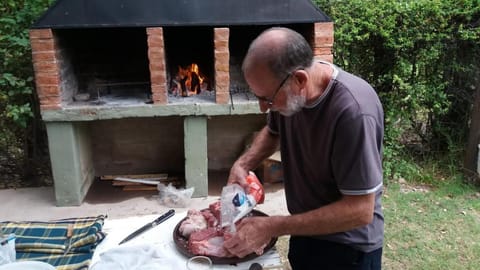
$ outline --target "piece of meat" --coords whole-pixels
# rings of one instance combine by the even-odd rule
[[[187,217],[180,225],[179,230],[180,234],[187,238],[194,232],[202,230],[207,228],[208,226],[207,220],[205,218],[201,211],[200,211],[192,209],[187,212]]]
[[[188,243],[188,247],[191,253],[198,255],[208,256],[223,257],[233,257],[228,252],[223,246],[224,240],[223,231],[219,229],[210,227],[206,229],[194,232],[190,236]]]
[[[219,220],[221,219],[221,204],[220,200],[209,205],[209,209],[215,217]]]
[[[207,222],[207,226],[210,227],[217,227],[219,224],[219,219],[209,210],[211,209],[206,209],[201,211],[203,215]]]

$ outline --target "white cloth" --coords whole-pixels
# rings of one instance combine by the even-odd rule
[[[47,263],[42,262],[38,261],[20,261],[18,262],[14,262],[6,264],[0,266],[0,270],[55,270],[55,267]]]
[[[178,267],[156,268],[154,269],[171,269],[180,270],[187,269],[186,265],[188,258],[183,255],[177,250],[173,237],[173,232],[175,227],[182,219],[186,217],[187,211],[177,212],[177,213],[166,221],[123,244],[119,246],[118,243],[132,232],[157,218],[161,214],[126,218],[114,220],[106,219],[103,229],[107,234],[106,238],[98,245],[93,255],[90,270],[117,269],[132,269],[145,270],[153,268],[120,268],[122,265],[133,264],[132,261],[140,260],[144,260],[146,264],[154,264],[163,260],[164,264],[173,263]],[[233,265],[213,265],[213,270],[247,270],[252,263],[256,262],[264,266],[282,266],[280,256],[276,250],[273,248],[261,256],[251,260]],[[104,263],[108,263],[117,257],[115,267],[107,268],[95,268],[100,266]],[[137,257],[141,254],[141,258]]]
[[[147,244],[140,244],[138,245],[124,245],[110,249],[100,254],[100,260],[93,264],[90,268],[92,270],[110,270],[114,269],[119,270],[158,270],[183,269],[184,265],[180,266],[178,260],[166,257],[162,252],[161,248],[157,245]]]

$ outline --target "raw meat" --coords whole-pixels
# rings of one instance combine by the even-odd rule
[[[187,217],[181,224],[179,228],[179,232],[185,237],[187,238],[189,237],[191,233],[205,229],[208,227],[207,221],[201,211],[200,211],[192,209],[187,212]]]
[[[220,227],[220,201],[210,204],[208,208],[200,211],[192,209],[188,211],[186,219],[180,224],[179,231],[184,237],[188,239],[188,248],[191,253],[197,255],[223,257],[232,257],[227,250],[223,248],[224,239],[229,235]]]
[[[216,228],[211,227],[200,231],[194,232],[190,235],[188,243],[188,247],[191,253],[198,255],[210,256],[223,257],[232,257],[225,248],[224,250],[223,246],[224,240],[223,231]]]

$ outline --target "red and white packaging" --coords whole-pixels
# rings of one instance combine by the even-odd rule
[[[248,186],[246,189],[237,184],[228,185],[223,188],[220,201],[221,201],[221,226],[223,227],[230,226],[230,232],[235,232],[235,223],[252,211],[255,206],[264,202],[265,195],[263,186],[253,172],[250,172],[246,179]]]

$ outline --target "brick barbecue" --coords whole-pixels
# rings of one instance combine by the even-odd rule
[[[129,1],[59,0],[29,29],[36,84],[42,115],[47,127],[57,203],[61,205],[77,205],[81,203],[95,177],[105,174],[155,173],[155,170],[177,171],[183,174],[187,186],[196,186],[195,196],[207,196],[208,170],[227,169],[240,152],[247,137],[264,123],[264,115],[259,111],[257,102],[241,75],[241,63],[251,41],[264,30],[272,26],[285,26],[298,31],[309,41],[317,57],[332,62],[333,22],[308,0],[247,0],[241,1],[219,0],[143,0]],[[179,74],[179,69],[194,67],[198,69],[188,83]]]

